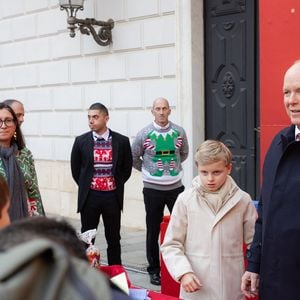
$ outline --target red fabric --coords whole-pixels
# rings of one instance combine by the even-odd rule
[[[29,216],[33,216],[38,214],[37,207],[37,200],[34,198],[28,198],[27,203],[28,201],[28,206]]]
[[[110,266],[102,266],[98,267],[98,269],[107,274],[109,278],[111,278],[115,276],[124,272],[125,273],[129,289],[131,287],[131,283],[127,273],[123,266],[119,265],[112,265]]]
[[[180,284],[173,279],[169,273],[163,260],[162,255],[161,257],[161,290],[162,294],[169,295],[175,297],[179,297],[180,289]],[[160,242],[162,245],[166,231],[169,222],[170,216],[163,216],[163,220],[160,226]]]
[[[178,300],[179,298],[168,295],[162,294],[157,292],[151,291],[149,291],[148,296],[151,300]]]

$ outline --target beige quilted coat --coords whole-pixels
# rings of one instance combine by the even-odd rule
[[[199,192],[200,179],[198,175],[193,181],[193,187],[180,194],[174,206],[169,225],[166,232],[164,242],[161,248],[163,258],[170,273],[176,281],[180,279],[182,275],[188,272],[194,272],[204,286],[199,291],[192,293],[187,293],[181,288],[180,295],[182,299],[219,300],[237,300],[244,299],[240,289],[242,275],[244,271],[244,266],[243,243],[250,244],[254,233],[254,226],[257,215],[256,210],[249,195],[237,187],[233,179],[229,176],[232,181],[232,187],[228,194],[229,199],[216,215],[210,209]]]

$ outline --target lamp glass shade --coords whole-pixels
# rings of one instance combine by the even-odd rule
[[[59,0],[59,5],[64,8],[78,8],[78,9],[83,7],[83,1],[85,0]]]

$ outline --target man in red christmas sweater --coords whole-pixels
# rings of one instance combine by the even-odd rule
[[[121,251],[120,240],[121,212],[123,208],[124,189],[124,185],[131,175],[132,165],[132,157],[129,139],[122,135],[109,129],[107,125],[109,118],[109,114],[107,109],[102,103],[93,103],[88,110],[88,120],[91,131],[76,137],[72,150],[71,157],[71,168],[73,178],[78,185],[78,211],[81,217],[81,232],[97,228],[99,223],[101,214],[102,216],[107,244],[107,256],[109,265],[121,265]]]

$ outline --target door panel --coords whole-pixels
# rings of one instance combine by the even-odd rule
[[[258,121],[257,93],[256,58],[257,53],[256,38],[256,0],[205,0],[205,7],[205,107],[205,127],[206,139],[218,139],[225,143],[231,150],[233,154],[233,167],[232,176],[240,187],[251,194],[252,198],[256,198],[258,182],[257,159],[258,139],[256,130]]]

